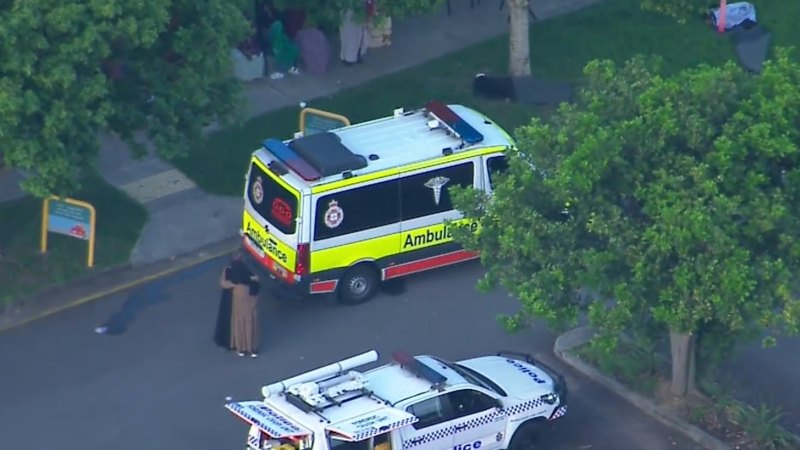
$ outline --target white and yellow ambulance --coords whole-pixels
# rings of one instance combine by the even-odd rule
[[[453,241],[447,221],[476,230],[477,224],[459,220],[463,217],[452,205],[448,187],[467,186],[490,192],[493,175],[506,168],[504,152],[514,145],[510,135],[482,114],[463,106],[431,102],[421,109],[413,111],[396,110],[392,116],[332,129],[300,132],[291,140],[268,139],[253,153],[246,181],[242,230],[243,246],[258,266],[268,271],[272,277],[304,294],[336,293],[343,303],[355,304],[368,300],[382,281],[474,259],[478,256],[461,248]]]

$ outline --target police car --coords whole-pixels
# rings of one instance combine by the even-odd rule
[[[302,295],[337,293],[341,302],[353,304],[368,300],[382,281],[475,259],[477,255],[458,246],[453,240],[451,227],[465,227],[476,232],[478,223],[465,221],[452,204],[449,189],[454,186],[469,187],[491,193],[493,176],[506,168],[504,154],[514,143],[503,129],[478,112],[460,105],[447,105],[433,101],[417,111],[396,110],[392,116],[324,131],[299,133],[291,140],[267,139],[252,156],[246,178],[241,234],[244,248],[256,266]]]
[[[549,423],[565,415],[567,406],[567,388],[563,377],[528,355],[507,352],[452,363],[433,356],[412,356],[395,352],[392,363],[365,372],[354,370],[379,359],[374,350],[262,387],[263,400],[235,402],[224,405],[229,411],[251,426],[245,445],[248,450],[278,449],[283,450],[444,450],[493,450],[497,449],[528,450],[534,447],[535,438]]]

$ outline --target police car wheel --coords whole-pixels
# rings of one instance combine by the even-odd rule
[[[544,423],[539,420],[529,420],[521,425],[515,432],[512,438],[509,446],[509,450],[531,450],[537,448],[540,442],[541,433]]]
[[[354,267],[347,272],[341,280],[339,284],[339,299],[341,303],[351,305],[363,303],[369,300],[374,294],[377,289],[378,281],[378,276],[376,270],[370,266],[363,264]]]

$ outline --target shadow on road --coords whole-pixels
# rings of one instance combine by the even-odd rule
[[[167,288],[192,280],[207,272],[213,260],[177,273],[173,276],[161,278],[138,289],[132,291],[119,310],[115,312],[101,325],[94,330],[99,334],[114,335],[124,334],[135,320],[139,313],[149,307],[164,303],[171,299]]]

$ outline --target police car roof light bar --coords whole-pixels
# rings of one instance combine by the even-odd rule
[[[468,123],[454,112],[451,108],[439,101],[431,101],[425,106],[425,110],[436,118],[449,128],[459,137],[468,144],[474,144],[484,141],[484,136]]]
[[[322,177],[320,173],[299,155],[290,148],[284,143],[277,139],[271,138],[264,141],[262,144],[265,149],[270,152],[280,161],[296,173],[306,181],[314,181],[318,180]]]
[[[404,352],[394,352],[392,355],[392,359],[400,365],[404,369],[418,377],[426,380],[434,385],[434,387],[439,387],[447,381],[447,377],[436,371],[423,363],[414,357]]]

